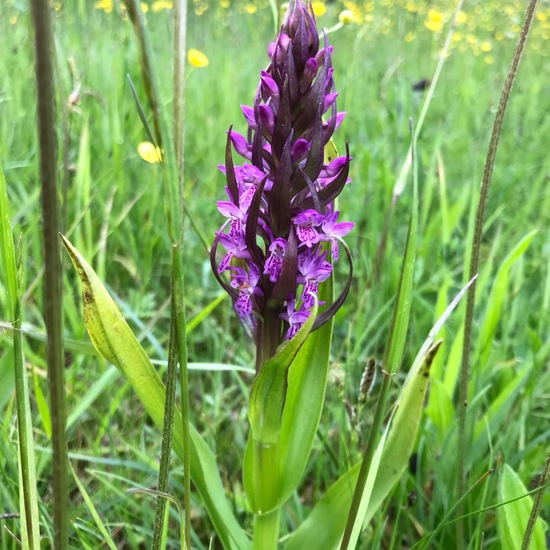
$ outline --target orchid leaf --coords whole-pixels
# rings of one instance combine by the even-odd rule
[[[92,268],[66,238],[61,237],[82,283],[82,293],[86,326],[91,339],[98,352],[122,371],[132,386],[147,412],[161,431],[163,426],[165,397],[165,388],[154,367],[110,296]],[[225,548],[238,550],[250,548],[250,543],[248,537],[239,525],[226,498],[214,456],[198,432],[191,425],[191,476],[220,538]],[[178,408],[175,412],[173,449],[183,462],[182,416]]]
[[[303,474],[311,449],[322,411],[329,365],[333,320],[331,319],[320,328],[309,335],[292,364],[288,373],[288,387],[283,414],[280,443],[281,500],[285,501],[296,488]],[[329,303],[333,302],[333,278],[332,276],[320,287],[320,300]]]
[[[265,362],[254,382],[250,396],[249,417],[253,438],[265,444],[273,444],[278,442],[282,421],[283,410],[287,392],[287,376],[288,370],[301,348],[310,332],[316,317],[318,307],[316,305],[306,321],[293,338],[284,344],[276,354]]]

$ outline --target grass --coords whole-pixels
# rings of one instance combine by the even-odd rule
[[[545,19],[537,19],[504,123],[487,211],[477,293],[469,416],[474,441],[465,458],[471,486],[496,464],[497,471],[469,493],[464,504],[468,547],[500,548],[496,510],[474,513],[498,503],[498,465],[505,460],[527,485],[542,469],[549,450],[550,340],[550,211],[548,137],[550,130],[550,60]],[[295,529],[332,481],[360,458],[368,432],[381,375],[365,404],[359,405],[359,381],[369,356],[382,360],[397,288],[411,205],[411,188],[398,200],[378,278],[373,274],[378,243],[389,211],[393,187],[409,146],[409,117],[417,118],[425,93],[412,91],[413,84],[432,75],[444,37],[425,28],[428,13],[406,11],[399,3],[386,1],[370,13],[365,7],[362,24],[347,26],[331,35],[340,109],[349,113],[335,139],[340,150],[350,141],[352,181],[339,206],[358,227],[347,239],[355,259],[355,278],[349,298],[335,319],[332,375],[317,441],[300,491],[285,507],[282,535]],[[70,147],[59,151],[69,162],[65,231],[113,292],[122,310],[151,357],[166,361],[170,320],[170,240],[166,234],[160,169],[143,161],[136,152],[138,143],[147,139],[138,117],[126,75],[130,75],[143,99],[137,51],[130,23],[87,2],[65,3],[55,14],[60,100],[65,105],[72,90],[79,90],[80,103],[67,110]],[[514,44],[513,39],[495,40],[496,32],[515,35],[512,20],[503,9],[490,32],[483,21],[497,9],[468,1],[464,8],[477,27],[456,29],[463,34],[446,63],[417,146],[420,204],[417,261],[410,327],[399,385],[434,322],[466,281],[475,209],[492,123]],[[85,334],[76,280],[64,258],[67,411],[72,421],[67,432],[71,464],[116,544],[130,548],[148,548],[154,521],[154,496],[126,491],[133,487],[153,488],[157,479],[160,436],[123,378],[94,353]],[[204,69],[188,68],[186,108],[186,204],[198,232],[210,239],[221,223],[215,202],[223,197],[223,177],[215,167],[224,160],[226,131],[232,123],[243,129],[239,104],[251,102],[260,70],[267,62],[265,47],[274,35],[268,7],[262,7],[254,14],[241,13],[238,5],[225,12],[213,5],[201,16],[189,13],[188,44],[205,52],[211,63]],[[43,281],[32,43],[29,39],[29,14],[15,2],[0,7],[0,29],[6,38],[0,73],[0,154],[6,177],[16,244],[20,233],[23,265],[24,352],[34,383],[47,397],[42,290]],[[431,389],[411,467],[366,532],[369,547],[409,547],[436,528],[461,495],[456,495],[457,417],[457,378],[461,349],[462,304],[439,335],[445,340],[432,367]],[[240,467],[246,438],[247,399],[253,378],[244,372],[189,371],[192,421],[220,459],[221,475],[236,513],[244,522],[247,508]],[[189,334],[189,362],[211,362],[252,366],[253,350],[235,319],[229,300],[223,299]],[[11,332],[7,329],[0,341],[0,434],[1,514],[19,511]],[[222,293],[209,271],[209,259],[199,234],[187,223],[184,255],[189,323]],[[53,538],[50,474],[52,470],[47,410],[35,389],[31,394],[42,536]],[[170,104],[171,76],[170,11],[147,14],[164,104]],[[75,483],[70,492],[71,547],[94,548],[104,539]],[[191,506],[193,547],[206,548],[213,531],[195,495]],[[18,534],[18,519],[0,519],[0,549],[15,547],[5,528]],[[455,527],[439,528],[431,547],[454,548]],[[183,494],[182,469],[175,463],[169,479],[170,493]],[[179,516],[173,506],[169,522],[169,546],[177,545]],[[318,21],[329,28],[335,23],[338,7],[332,6]],[[0,280],[0,312],[9,310],[4,276]],[[550,520],[550,499],[543,498],[542,516]],[[482,44],[491,38],[491,51],[482,52]],[[507,5],[521,18],[521,13],[512,1]]]

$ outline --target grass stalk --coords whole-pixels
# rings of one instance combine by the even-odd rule
[[[62,550],[68,547],[68,469],[66,427],[66,410],[64,380],[64,363],[62,305],[62,282],[63,278],[60,253],[57,178],[57,143],[55,125],[55,94],[53,52],[53,37],[50,13],[50,6],[48,0],[32,0],[31,5],[35,34],[35,61],[37,92],[37,108],[41,193],[45,266],[44,299],[45,317],[48,339],[47,349],[48,379],[51,403],[52,435],[53,456],[52,465],[54,504],[54,542],[57,549]]]
[[[522,544],[521,550],[529,550],[533,533],[537,519],[541,510],[543,502],[544,489],[550,477],[550,453],[546,458],[543,472],[539,478],[538,487],[540,489],[535,496],[528,523]]]
[[[180,244],[172,244],[172,280],[174,287],[174,297],[178,347],[178,358],[180,366],[180,383],[183,436],[184,498],[185,528],[185,538],[187,548],[191,548],[190,526],[191,518],[190,514],[191,500],[191,479],[190,474],[191,470],[190,457],[190,425],[188,367],[188,362],[186,328],[186,315],[184,298],[185,294],[185,284],[183,272],[183,258]]]
[[[167,493],[167,485],[170,466],[170,461],[174,419],[177,369],[177,336],[174,316],[172,316],[172,321],[170,329],[170,336],[166,382],[166,394],[160,464],[159,463],[158,492]],[[157,495],[155,514],[155,520],[153,533],[152,550],[160,550],[161,546],[165,520],[166,498]]]
[[[175,317],[178,361],[180,365],[180,382],[184,455],[183,459],[184,479],[185,538],[187,547],[191,546],[190,529],[190,433],[188,387],[188,373],[185,298],[185,282],[183,270],[183,255],[182,251],[183,235],[184,192],[183,185],[185,94],[185,47],[187,4],[185,0],[176,1],[174,30],[175,34],[174,44],[175,48],[174,93],[173,123],[171,127],[167,124],[160,107],[161,103],[153,67],[152,56],[140,3],[136,0],[131,0],[127,3],[129,16],[133,24],[140,49],[141,67],[142,76],[149,105],[152,110],[154,133],[157,144],[162,150],[162,167],[167,199],[166,206],[169,233],[172,244],[172,284],[174,305],[171,312]]]
[[[481,246],[482,242],[485,211],[489,193],[493,169],[504,117],[518,69],[525,47],[537,4],[537,0],[530,0],[527,9],[524,21],[504,85],[494,122],[481,183],[480,195],[476,213],[474,233],[472,244],[469,274],[470,280],[478,273]],[[464,494],[467,483],[465,463],[466,449],[468,445],[468,433],[466,423],[468,399],[468,387],[470,375],[470,358],[476,290],[475,280],[468,291],[465,319],[464,337],[459,388],[459,415],[458,438],[459,438],[457,488],[459,496]],[[464,522],[460,520],[457,524],[457,548],[464,548]],[[462,516],[464,512],[464,502],[461,501],[457,515]]]
[[[185,286],[182,245],[183,241],[183,218],[185,209],[184,198],[184,152],[186,56],[187,14],[187,0],[176,0],[174,12],[174,67],[173,90],[173,133],[175,160],[177,171],[177,188],[175,180],[171,179],[171,202],[174,213],[177,217],[177,233],[172,245],[172,266],[176,323],[180,370],[180,385],[184,450],[184,502],[185,524],[185,540],[187,548],[191,548],[191,482],[190,473],[191,469],[190,458],[190,425],[187,339],[187,329],[185,303]]]
[[[7,297],[7,309],[6,314],[13,329],[13,356],[16,402],[16,406],[18,437],[20,496],[21,542],[33,550],[40,548],[40,540],[35,458],[32,434],[32,422],[29,402],[28,383],[23,352],[22,329],[22,311],[19,293],[18,269],[11,227],[11,216],[9,210],[6,182],[3,169],[0,164],[0,228],[1,262],[5,269]]]

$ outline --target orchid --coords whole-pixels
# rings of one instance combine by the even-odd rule
[[[321,46],[311,5],[296,0],[290,7],[277,39],[268,46],[269,64],[261,73],[253,106],[241,106],[248,130],[242,134],[230,128],[227,139],[225,165],[220,167],[227,180],[226,190],[229,200],[218,202],[218,209],[228,220],[216,234],[212,248],[211,259],[213,270],[220,283],[231,296],[240,319],[252,332],[257,344],[270,342],[268,350],[263,349],[262,357],[271,357],[282,340],[293,338],[319,299],[319,286],[331,276],[343,238],[355,225],[350,222],[338,222],[339,213],[335,208],[335,200],[350,180],[348,175],[351,158],[346,146],[346,154],[325,163],[324,148],[344,118],[346,113],[337,111],[331,57],[333,50],[325,36]],[[351,257],[348,252],[350,275],[340,296],[320,314],[314,325],[316,330],[335,314],[347,295],[351,276]],[[227,253],[218,261],[217,249],[220,244]],[[243,158],[242,165],[234,162],[234,153]],[[229,274],[229,285],[223,278],[224,271]]]

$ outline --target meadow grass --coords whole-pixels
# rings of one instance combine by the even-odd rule
[[[465,501],[467,539],[470,548],[500,548],[497,526],[498,479],[503,461],[514,469],[527,487],[542,468],[549,450],[550,342],[550,158],[548,154],[550,114],[550,11],[543,3],[511,98],[502,133],[487,210],[476,303],[468,422],[473,434],[466,458],[470,486],[496,465],[496,471],[470,493]],[[282,534],[294,531],[329,485],[360,458],[368,433],[380,377],[365,402],[360,402],[359,383],[368,358],[383,358],[401,266],[411,204],[411,189],[404,190],[390,223],[386,251],[376,271],[377,252],[392,200],[393,187],[410,144],[409,117],[417,119],[425,94],[412,86],[432,76],[445,35],[421,2],[414,11],[404,3],[385,1],[373,7],[352,5],[359,22],[330,34],[340,108],[349,113],[335,140],[340,151],[350,142],[352,183],[338,206],[358,227],[347,239],[356,263],[352,292],[335,320],[331,376],[317,441],[300,490],[285,506]],[[64,231],[105,282],[151,358],[167,361],[170,320],[170,240],[167,236],[159,165],[145,163],[136,152],[139,143],[148,139],[137,114],[127,74],[143,97],[135,39],[130,23],[117,13],[108,13],[84,2],[63,4],[55,13],[59,103],[66,106],[65,130],[59,118],[59,151],[60,180],[66,179]],[[236,515],[245,523],[248,514],[240,470],[247,434],[247,400],[253,377],[244,371],[193,369],[195,363],[253,366],[253,350],[210,271],[207,243],[221,224],[215,203],[223,196],[224,177],[215,167],[224,161],[226,132],[231,124],[244,129],[239,105],[251,102],[260,69],[267,64],[265,45],[275,36],[269,7],[260,5],[256,12],[238,4],[226,11],[215,4],[199,16],[201,3],[194,3],[188,21],[188,45],[206,53],[211,63],[203,69],[189,67],[187,75],[185,197],[191,224],[186,222],[184,254],[189,322],[190,402],[192,421],[218,456],[222,478]],[[517,3],[465,3],[468,19],[460,24],[417,145],[420,201],[417,260],[411,322],[401,371],[394,382],[398,388],[431,327],[467,279],[474,214],[491,128],[522,14]],[[95,353],[85,332],[76,279],[65,258],[64,292],[69,459],[114,541],[128,548],[148,547],[154,521],[154,498],[127,489],[156,486],[161,438],[122,376]],[[24,346],[31,392],[42,536],[51,537],[51,422],[48,410],[42,293],[43,275],[35,119],[35,90],[29,14],[16,2],[0,7],[0,29],[6,38],[0,76],[0,155],[6,177],[16,245],[21,234]],[[412,465],[367,530],[363,544],[371,548],[410,547],[439,526],[431,547],[454,548],[455,525],[441,526],[444,516],[456,505],[458,377],[464,308],[461,304],[440,334],[444,341],[432,369],[431,388]],[[0,514],[19,511],[11,332],[6,328],[0,341],[0,411],[3,419],[0,437]],[[171,103],[171,11],[147,12],[163,105]],[[103,537],[75,483],[70,492],[71,547],[96,549]],[[197,496],[192,495],[192,547],[205,548],[214,532]],[[20,525],[16,519],[0,519],[0,548],[12,548]],[[182,468],[175,463],[169,481],[172,493],[183,494]],[[340,6],[332,5],[317,23],[328,28],[336,23]],[[171,510],[168,545],[177,546],[177,513]],[[8,309],[4,278],[0,280],[0,312]],[[67,106],[71,91],[79,90],[80,103]],[[542,516],[549,521],[550,499],[543,498]]]

